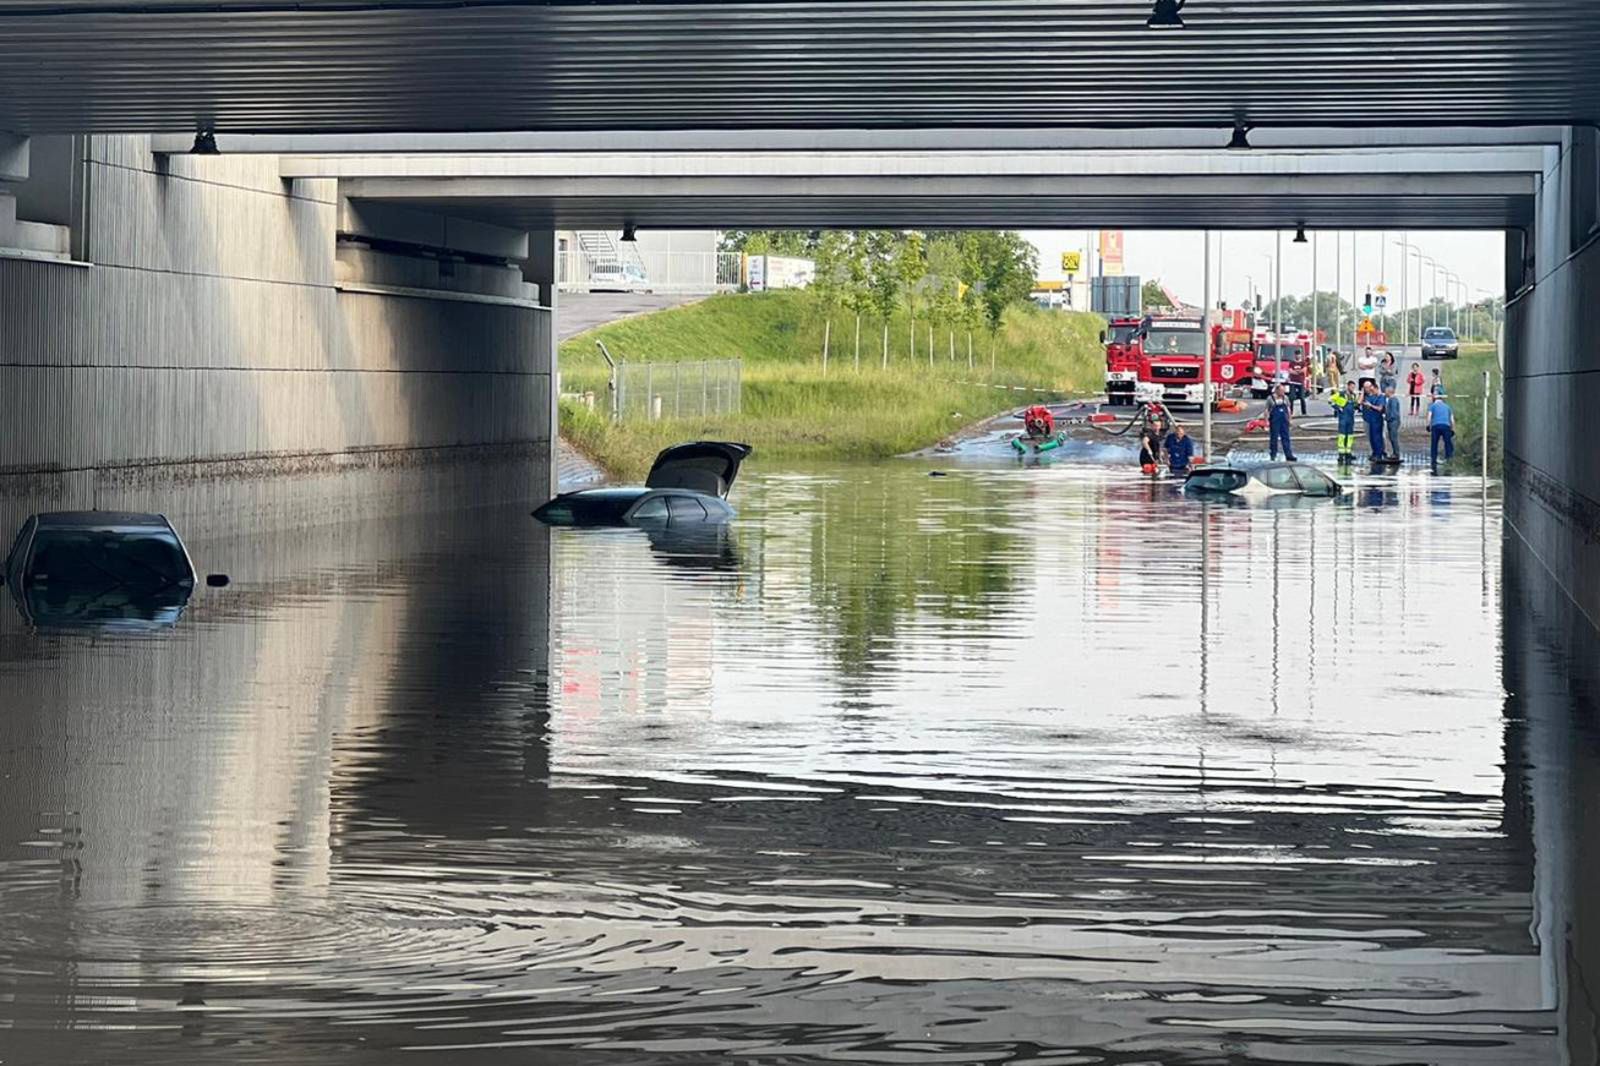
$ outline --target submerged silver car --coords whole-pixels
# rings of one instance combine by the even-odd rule
[[[1197,494],[1214,494],[1263,499],[1288,495],[1331,498],[1341,496],[1344,490],[1341,484],[1313,466],[1298,462],[1270,462],[1264,464],[1248,466],[1209,465],[1197,467],[1187,475],[1184,488],[1186,492]]]

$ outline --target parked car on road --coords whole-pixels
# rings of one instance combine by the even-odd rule
[[[160,515],[111,512],[59,512],[34,515],[24,522],[5,561],[5,581],[28,624],[43,626],[169,625],[177,621],[192,594],[197,579],[187,549],[168,520]]]
[[[639,265],[630,262],[600,261],[591,265],[589,277],[589,288],[594,291],[643,292],[648,290],[648,282],[644,270]]]
[[[1459,354],[1459,342],[1452,328],[1440,326],[1424,328],[1421,337],[1421,358],[1425,360],[1446,359],[1457,359]]]
[[[1214,494],[1263,499],[1283,495],[1296,495],[1310,497],[1338,497],[1345,491],[1340,483],[1309,464],[1294,462],[1275,462],[1251,466],[1206,465],[1195,468],[1186,478],[1184,491],[1196,494]]]
[[[753,451],[748,444],[708,441],[674,445],[658,454],[644,486],[584,489],[559,495],[532,512],[536,519],[553,526],[634,526],[654,528],[725,522],[736,514],[726,500],[742,463]]]

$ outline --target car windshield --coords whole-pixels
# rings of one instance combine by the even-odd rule
[[[1455,336],[1452,329],[1440,327],[1438,328],[1431,327],[1424,330],[1423,337],[1426,340],[1454,340]]]
[[[1230,492],[1244,486],[1248,479],[1244,472],[1230,469],[1204,469],[1195,472],[1187,479],[1186,486],[1198,491]]]
[[[1182,355],[1203,356],[1205,351],[1204,334],[1198,330],[1178,330],[1154,328],[1146,335],[1145,350],[1147,355]]]
[[[1258,352],[1260,359],[1275,360],[1279,359],[1293,361],[1304,358],[1304,346],[1267,342],[1260,345]]]
[[[535,517],[554,525],[595,525],[621,522],[630,507],[648,490],[634,488],[589,490],[558,497],[535,511]]]
[[[128,532],[76,529],[42,529],[34,540],[28,578],[30,582],[57,585],[115,586],[154,590],[193,581],[193,576],[183,549],[173,533],[155,530]]]

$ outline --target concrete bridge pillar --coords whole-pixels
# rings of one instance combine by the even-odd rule
[[[1590,626],[1600,630],[1600,453],[1593,428],[1600,413],[1600,174],[1594,129],[1569,129],[1560,148],[1551,148],[1533,225],[1528,232],[1510,234],[1507,244],[1508,301],[1505,340],[1505,445],[1506,513],[1509,527],[1572,600]]]
[[[333,521],[397,512],[544,499],[551,489],[553,315],[523,278],[527,234],[422,212],[374,219],[342,200],[332,179],[281,179],[276,157],[157,156],[146,137],[0,139],[0,536],[32,510],[84,508],[162,510],[198,535]]]

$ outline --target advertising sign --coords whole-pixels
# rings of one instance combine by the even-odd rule
[[[1121,276],[1124,272],[1124,233],[1120,230],[1100,230],[1099,251],[1101,262],[1101,272],[1107,276]]]

